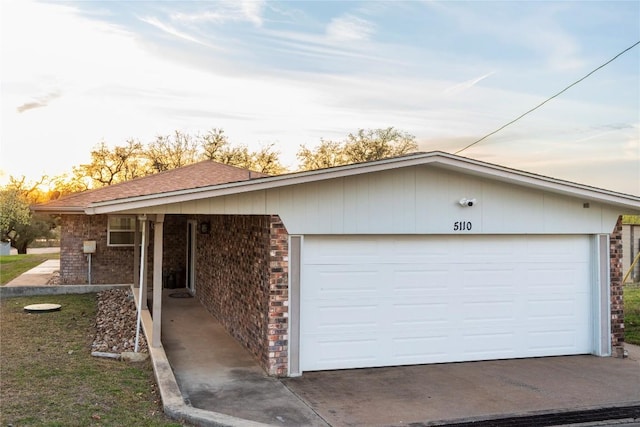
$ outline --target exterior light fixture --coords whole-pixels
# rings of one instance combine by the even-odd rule
[[[209,234],[211,229],[211,227],[210,222],[201,222],[199,225],[200,233],[203,234]]]

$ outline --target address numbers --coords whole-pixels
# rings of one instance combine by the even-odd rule
[[[472,223],[469,221],[455,221],[453,225],[453,230],[456,231],[468,231],[472,230]]]

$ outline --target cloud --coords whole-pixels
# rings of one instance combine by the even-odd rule
[[[190,23],[213,22],[217,23],[234,22],[249,22],[258,27],[262,26],[265,2],[262,0],[245,0],[235,1],[224,1],[210,4],[210,6],[217,8],[194,13],[187,13],[179,12],[171,14],[171,19],[175,21]]]
[[[178,38],[196,43],[205,46],[210,46],[206,43],[201,41],[196,38],[178,30],[168,25],[161,22],[155,17],[144,17],[138,19],[157,28],[165,32]]]
[[[370,21],[348,14],[341,17],[335,18],[327,25],[326,32],[328,37],[335,40],[350,41],[362,41],[369,40],[374,31],[374,26]]]
[[[474,79],[463,82],[455,85],[448,88],[444,91],[445,94],[450,95],[457,94],[466,90],[474,86],[481,81],[496,73],[493,71],[488,73]]]
[[[248,21],[253,23],[257,26],[262,26],[262,14],[264,7],[264,1],[247,0],[243,0],[239,2],[241,10]]]
[[[221,12],[215,11],[206,11],[199,13],[186,13],[180,12],[171,14],[171,20],[180,22],[193,23],[210,22],[221,23],[229,19],[229,16]]]
[[[27,102],[17,107],[16,109],[18,113],[22,113],[29,110],[39,108],[45,107],[49,105],[49,102],[61,96],[60,92],[54,91],[36,99],[35,101]]]

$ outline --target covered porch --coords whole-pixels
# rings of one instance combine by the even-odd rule
[[[288,303],[288,234],[279,216],[259,215],[208,215],[148,214],[137,216],[138,230],[134,254],[134,287],[141,315],[146,313],[150,318],[149,343],[151,347],[163,347],[165,315],[177,312],[168,312],[166,294],[178,288],[190,295],[209,316],[215,317],[223,329],[239,343],[270,376],[286,376],[288,367]],[[196,327],[194,331],[205,338],[208,332]],[[183,315],[190,315],[184,310]]]

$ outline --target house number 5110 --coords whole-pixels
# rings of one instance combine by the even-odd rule
[[[453,230],[456,231],[470,231],[472,228],[472,223],[469,221],[456,221],[453,226]]]

